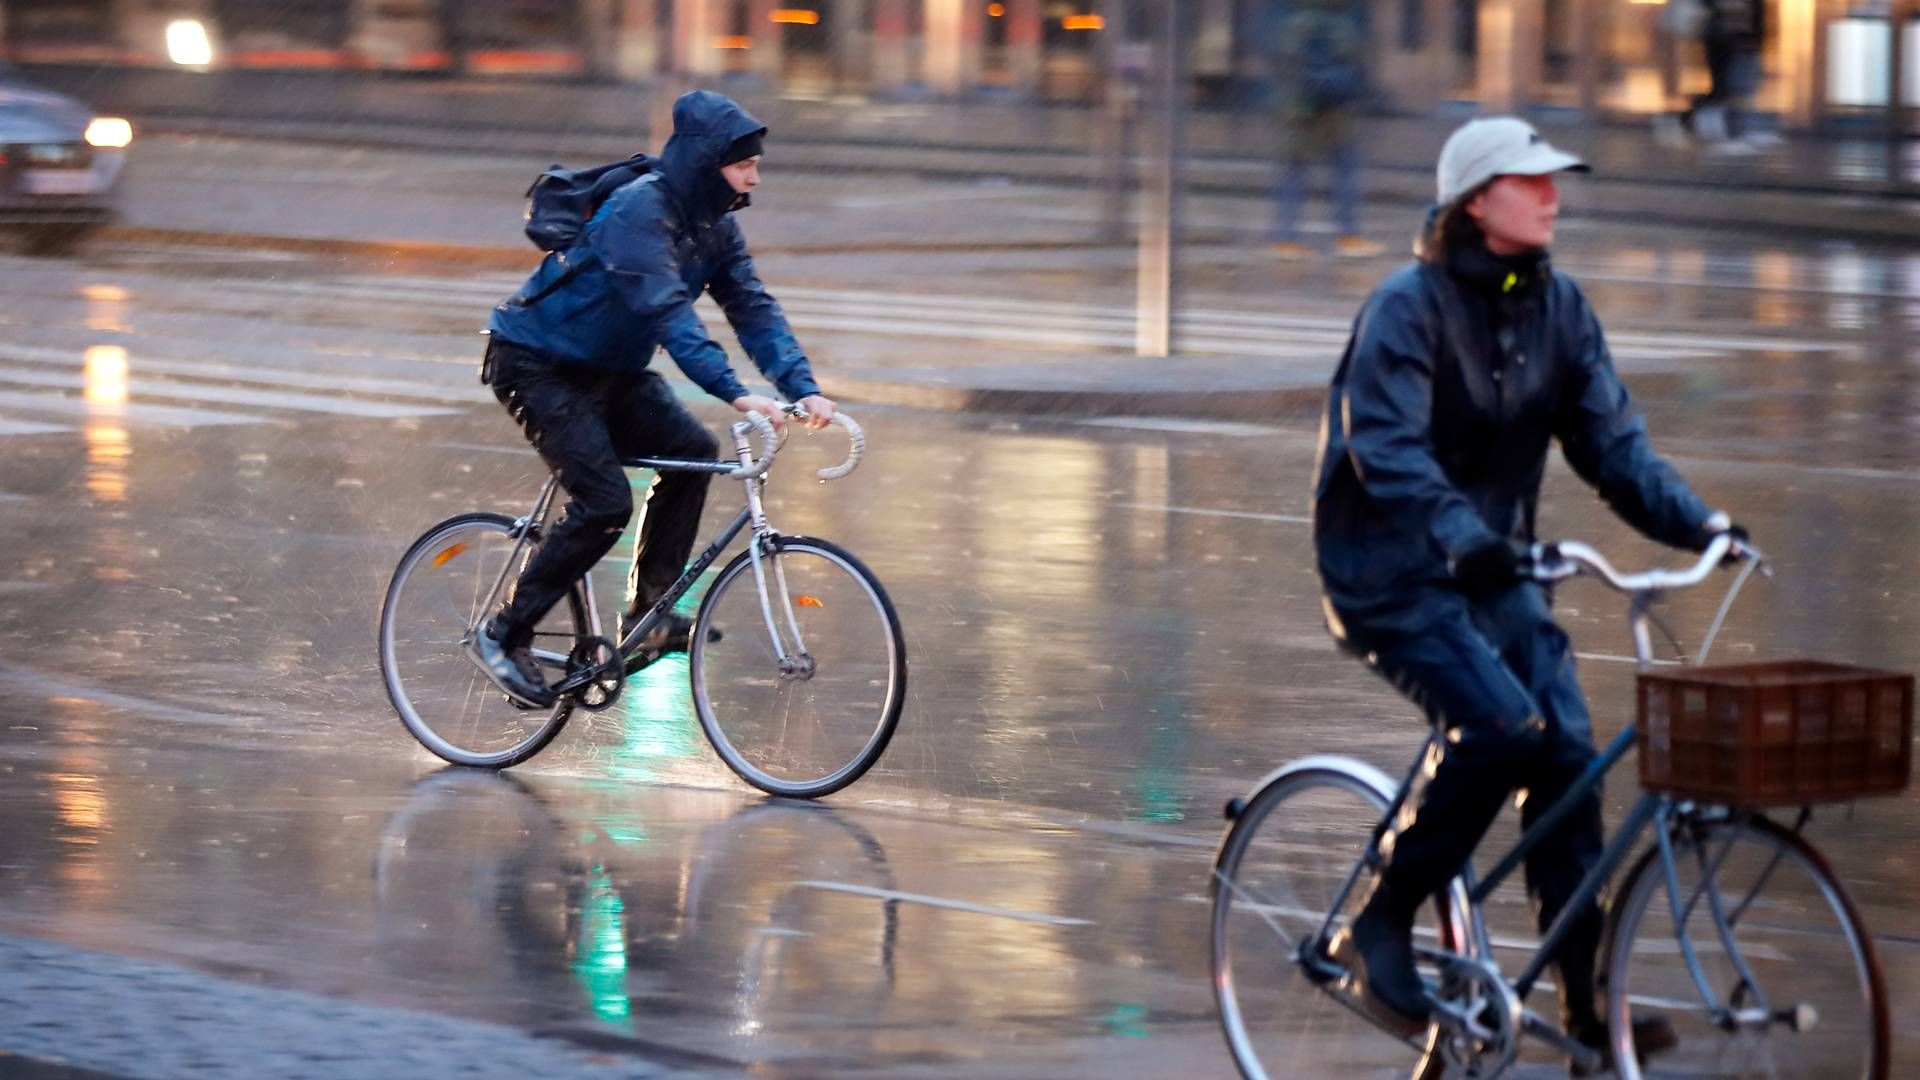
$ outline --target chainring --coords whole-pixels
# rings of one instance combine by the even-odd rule
[[[1435,993],[1438,1049],[1450,1067],[1449,1074],[1479,1080],[1500,1076],[1516,1061],[1524,1011],[1516,995],[1495,966],[1484,961],[1456,955],[1442,965],[1440,984]]]
[[[568,657],[569,674],[563,685],[574,695],[579,706],[591,712],[608,710],[618,699],[624,686],[624,662],[616,645],[605,637],[595,636],[578,641]]]

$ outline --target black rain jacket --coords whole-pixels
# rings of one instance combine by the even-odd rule
[[[1393,273],[1365,302],[1332,382],[1316,468],[1312,532],[1332,629],[1418,632],[1439,609],[1436,590],[1455,589],[1450,564],[1471,549],[1499,538],[1531,541],[1549,444],[1557,439],[1569,464],[1627,522],[1657,541],[1697,550],[1705,546],[1708,508],[1651,446],[1645,426],[1615,371],[1600,325],[1575,282],[1553,272],[1544,254],[1501,258],[1476,243],[1439,264],[1419,262]]]

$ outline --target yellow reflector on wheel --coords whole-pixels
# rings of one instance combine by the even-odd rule
[[[431,565],[436,568],[440,567],[461,554],[471,545],[463,542],[449,546],[434,557]]]
[[[796,603],[798,607],[817,608],[824,608],[824,603],[816,597],[802,594],[796,597]]]

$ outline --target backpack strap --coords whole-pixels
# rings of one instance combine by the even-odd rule
[[[566,268],[563,272],[530,297],[515,300],[516,306],[529,307],[543,300],[572,281],[579,272],[579,263],[566,263],[564,253],[556,253],[561,259]]]

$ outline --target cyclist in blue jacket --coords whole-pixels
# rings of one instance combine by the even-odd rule
[[[509,696],[525,705],[545,707],[555,698],[528,651],[534,626],[610,550],[633,516],[634,502],[622,458],[644,456],[714,459],[719,446],[648,362],[662,347],[694,384],[743,413],[760,413],[781,426],[780,402],[746,390],[692,306],[702,293],[712,293],[756,367],[819,428],[831,420],[837,407],[822,394],[781,309],[759,280],[735,216],[757,185],[765,126],[723,95],[697,90],[678,98],[659,169],[615,191],[593,215],[575,246],[547,258],[517,294],[492,311],[485,367],[494,392],[565,489],[570,499],[500,611],[483,624],[471,647],[487,673]],[[645,501],[620,637],[677,581],[693,548],[710,476],[676,471],[657,476]],[[686,649],[691,620],[676,614],[652,630],[640,648],[653,654]]]
[[[1651,446],[1646,428],[1614,369],[1600,326],[1578,286],[1547,260],[1559,206],[1554,173],[1586,167],[1515,118],[1470,121],[1447,141],[1438,163],[1438,203],[1415,263],[1393,274],[1367,299],[1332,383],[1317,471],[1313,531],[1328,623],[1334,635],[1421,707],[1442,734],[1380,845],[1384,857],[1360,914],[1333,946],[1363,1004],[1388,1026],[1411,1035],[1425,1028],[1430,1004],[1414,963],[1410,932],[1419,908],[1460,872],[1510,792],[1524,787],[1523,822],[1532,824],[1597,756],[1569,639],[1551,616],[1548,594],[1526,574],[1547,450],[1556,439],[1572,468],[1625,520],[1655,540],[1699,551],[1721,532],[1745,533],[1702,502]],[[1525,876],[1543,930],[1556,918],[1602,853],[1601,805],[1595,792],[1529,856]],[[1606,1029],[1595,1003],[1595,954],[1603,926],[1599,907],[1589,900],[1556,958],[1566,1032],[1604,1052]],[[1642,1052],[1673,1045],[1671,1026],[1657,1020],[1635,1037]]]

